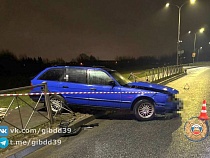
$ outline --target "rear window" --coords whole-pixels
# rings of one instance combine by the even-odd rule
[[[80,83],[86,84],[87,82],[87,71],[85,69],[75,68],[67,68],[66,71],[66,77],[65,77],[67,82]]]
[[[51,69],[47,71],[37,79],[42,80],[58,81],[61,81],[63,77],[64,71],[64,69]]]

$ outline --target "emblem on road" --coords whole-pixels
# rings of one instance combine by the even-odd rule
[[[191,118],[186,122],[184,127],[185,135],[190,141],[195,141],[195,142],[203,140],[208,136],[209,129],[208,122],[206,120],[202,120],[196,117],[192,117],[194,118]]]

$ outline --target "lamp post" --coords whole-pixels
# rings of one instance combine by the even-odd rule
[[[188,1],[186,1],[186,2],[179,6],[179,5],[167,3],[166,6],[167,7],[169,7],[171,5],[176,6],[178,9],[178,29],[177,44],[177,58],[176,56],[177,60],[176,58],[176,64],[179,65],[179,53],[180,39],[180,33],[181,19],[181,10],[184,5],[188,3]],[[190,3],[193,4],[194,4],[196,0],[190,0]]]
[[[202,48],[201,46],[198,50],[197,63],[199,60],[199,54],[202,49]]]
[[[192,53],[196,53],[196,45],[197,37],[197,33],[203,33],[205,30],[205,28],[201,28],[200,27],[199,32],[195,32],[194,35],[194,45],[193,43],[194,49],[193,50],[195,51]],[[200,48],[201,50],[202,48],[201,46],[198,50],[198,57],[199,55]],[[193,54],[192,58],[193,56],[193,62],[194,64],[194,59],[195,57]],[[187,32],[190,34],[191,34],[191,31]],[[198,58],[197,56],[197,60],[198,62]]]

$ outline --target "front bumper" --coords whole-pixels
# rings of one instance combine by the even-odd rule
[[[155,108],[156,109],[156,113],[158,114],[171,113],[175,111],[181,111],[183,108],[183,102],[181,100],[175,99],[177,100],[174,100],[170,102],[165,103],[164,105],[162,104],[157,104]]]
[[[183,108],[183,101],[179,100],[176,102],[177,111],[184,109]]]

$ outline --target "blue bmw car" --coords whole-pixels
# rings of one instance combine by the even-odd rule
[[[126,109],[131,110],[137,119],[138,120],[151,120],[157,114],[163,114],[172,112],[180,110],[182,106],[181,102],[174,96],[179,93],[177,90],[166,86],[144,82],[132,82],[121,75],[121,74],[114,70],[102,67],[91,67],[69,66],[56,66],[47,68],[38,74],[35,78],[31,80],[32,85],[40,84],[43,82],[47,82],[48,90],[51,92],[57,92],[57,94],[50,95],[50,102],[51,108],[53,112],[61,112],[66,105],[71,107],[94,108]],[[31,93],[41,93],[42,91],[41,87],[36,87],[31,90]],[[37,96],[30,96],[33,100],[37,101]]]

